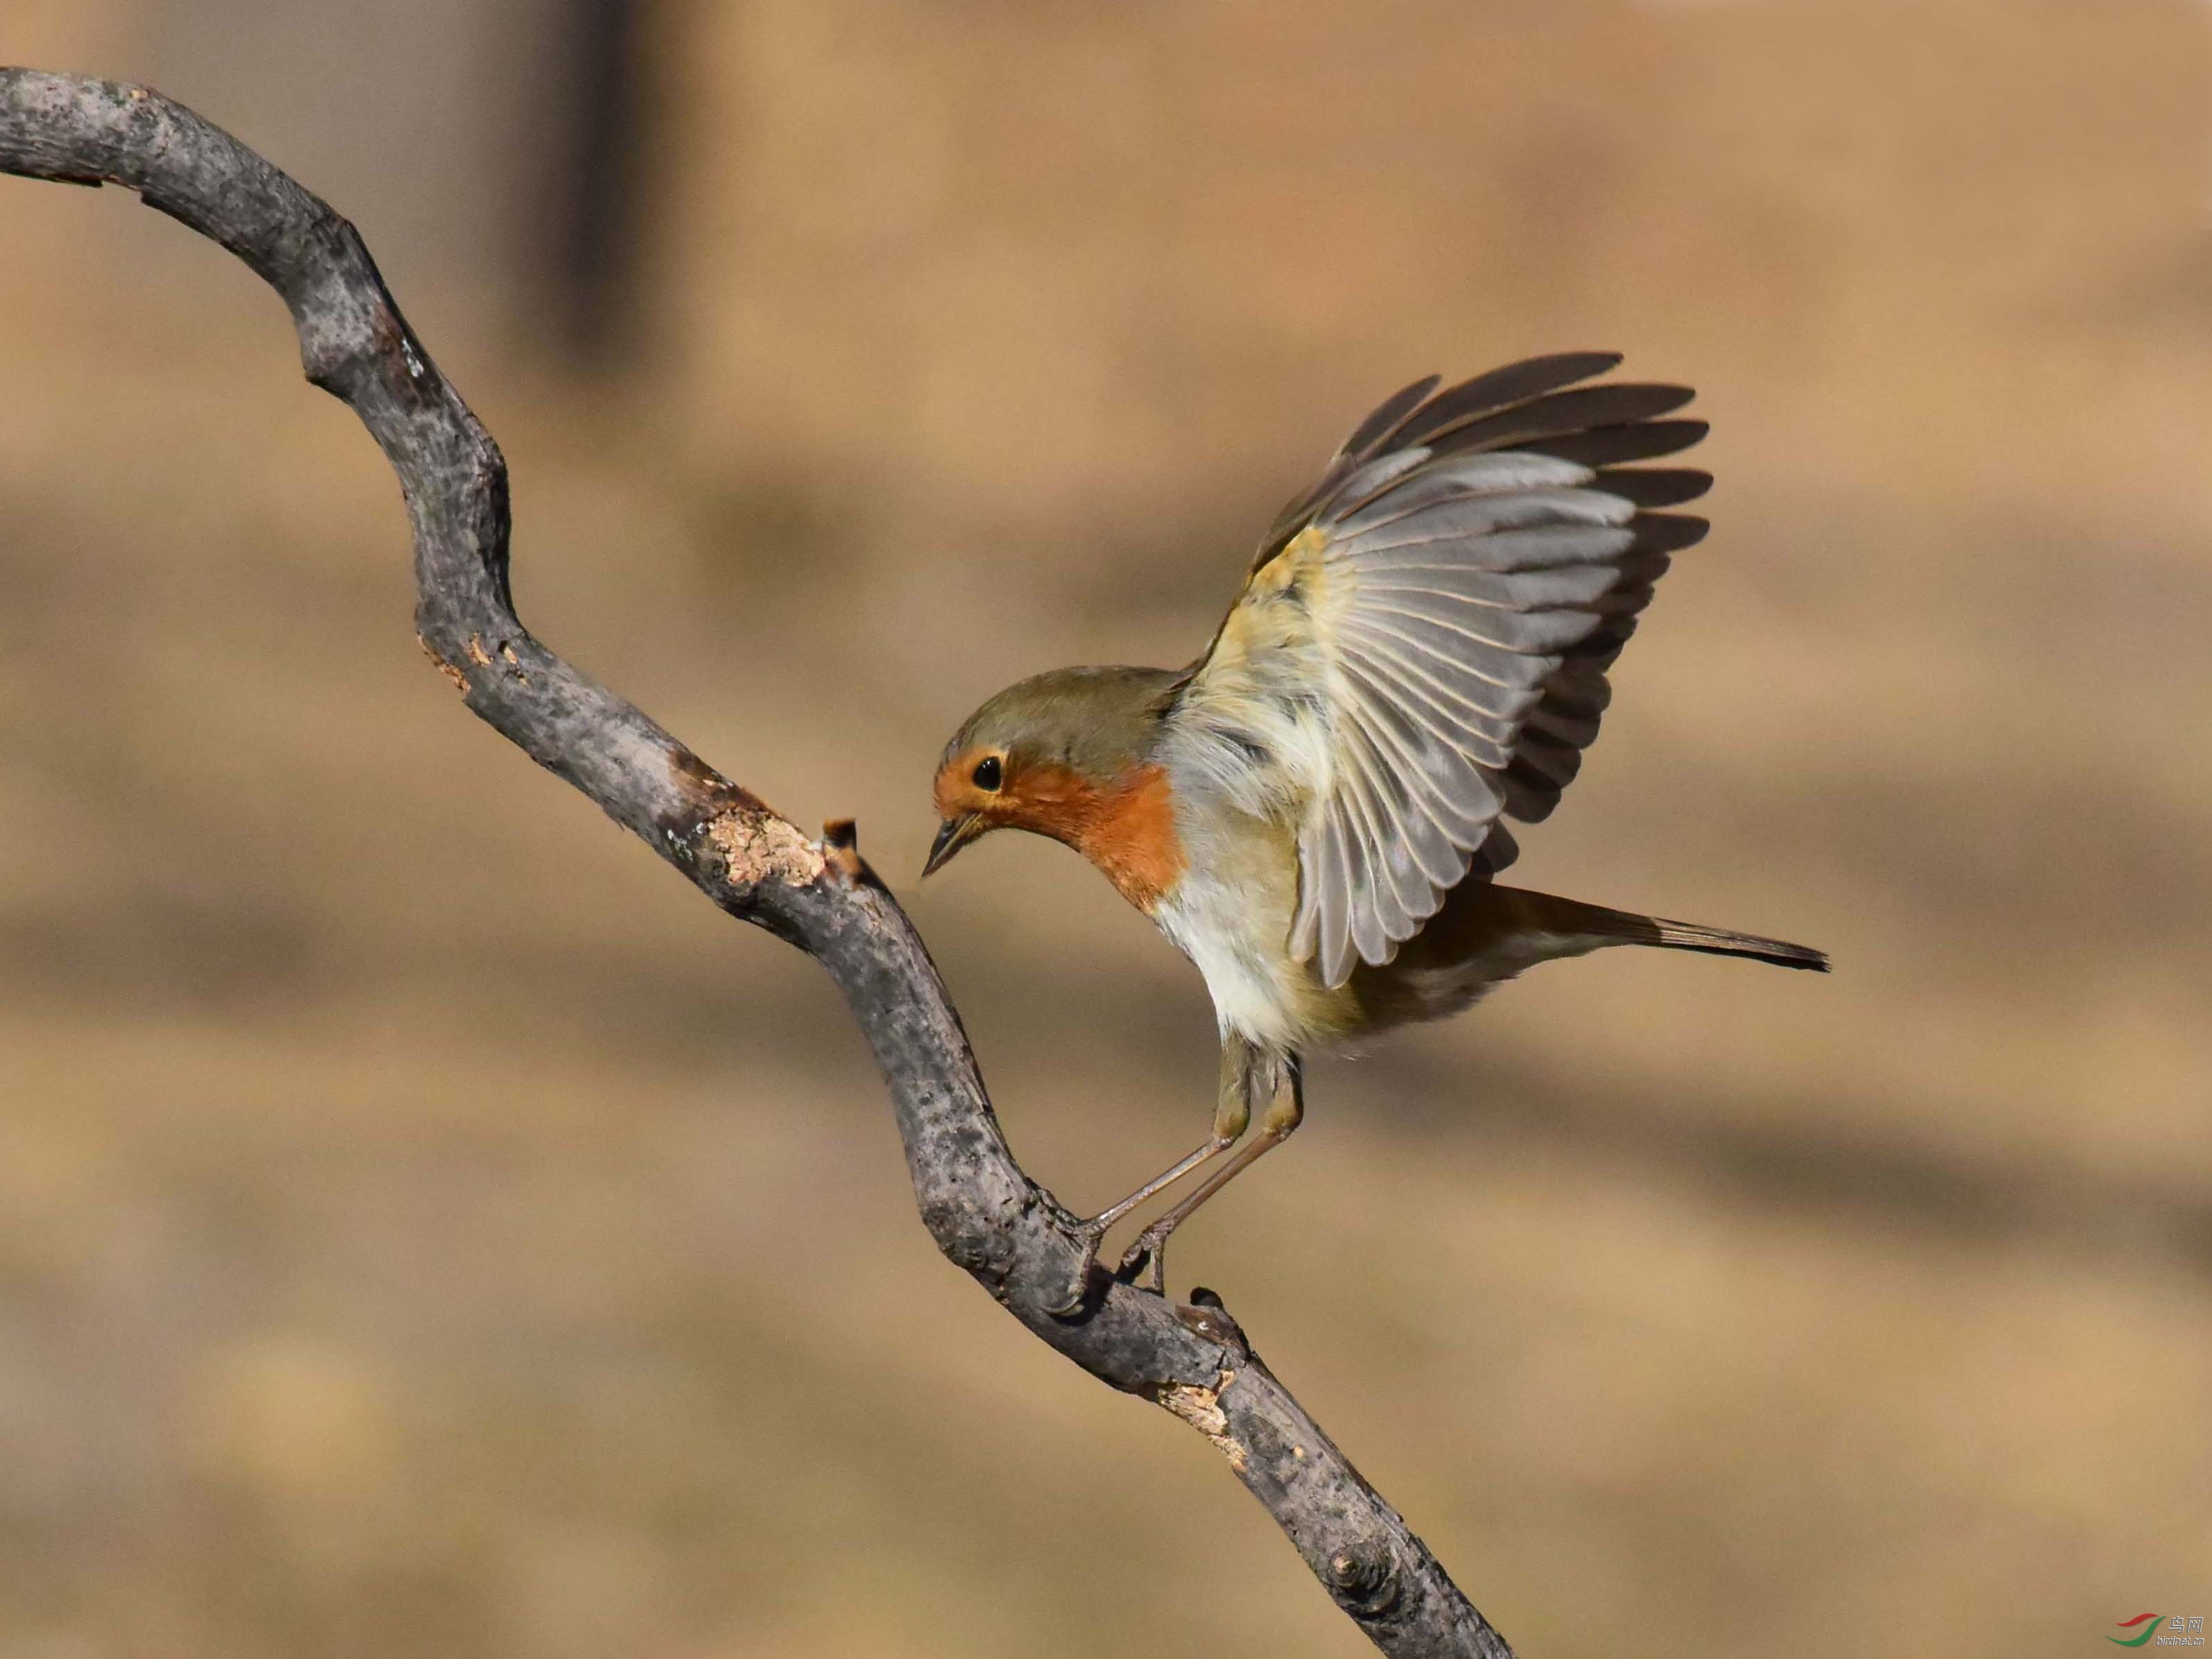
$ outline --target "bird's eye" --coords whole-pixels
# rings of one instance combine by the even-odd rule
[[[1000,758],[996,756],[989,756],[981,760],[975,767],[972,775],[973,781],[976,787],[986,791],[997,792],[1002,786],[1002,767]]]

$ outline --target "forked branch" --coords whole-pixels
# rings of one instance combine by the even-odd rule
[[[848,828],[817,842],[707,764],[635,707],[574,670],[524,629],[510,604],[508,480],[501,452],[404,323],[354,227],[238,140],[148,88],[17,69],[0,69],[0,171],[57,181],[118,185],[233,252],[278,291],[294,316],[307,378],[354,409],[398,472],[413,527],[420,639],[473,712],[627,827],[731,915],[767,928],[818,960],[843,993],[885,1077],[922,1218],[939,1248],[1037,1337],[1113,1388],[1153,1400],[1205,1434],[1269,1511],[1339,1606],[1389,1655],[1510,1656],[1510,1651],[1395,1510],[1367,1484],[1259,1359],[1218,1301],[1185,1307],[1119,1284],[1103,1286],[1078,1318],[1054,1317],[1079,1255],[1071,1216],[1018,1166],[1000,1132],[959,1021],[923,945],[897,903],[857,857]]]

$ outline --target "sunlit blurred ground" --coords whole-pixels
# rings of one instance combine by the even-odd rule
[[[917,893],[931,761],[951,725],[1001,682],[1064,660],[1181,661],[1204,642],[1258,526],[1367,404],[1414,373],[1593,344],[1702,388],[1718,530],[1664,585],[1594,759],[1517,880],[1827,946],[1832,979],[1642,952],[1550,968],[1462,1022],[1317,1068],[1300,1139],[1178,1240],[1175,1279],[1218,1286],[1274,1365],[1526,1652],[2070,1653],[2145,1606],[2212,1610],[2212,1036],[2208,1034],[2212,592],[2212,48],[2199,8],[2141,4],[1400,6],[1350,37],[1305,7],[1101,13],[787,1],[668,25],[656,48],[670,106],[630,369],[586,381],[463,284],[409,282],[436,250],[379,240],[377,203],[441,181],[309,177],[359,218],[416,323],[514,464],[520,608],[538,631],[804,823],[849,813],[945,966],[1019,1153],[1071,1205],[1111,1198],[1193,1139],[1211,1097],[1211,1020],[1194,975],[1064,851],[1000,837]],[[301,384],[279,306],[222,254],[119,198],[0,180],[0,1655],[1346,1654],[1364,1650],[1202,1441],[1055,1360],[930,1250],[866,1055],[806,962],[724,921],[586,805],[464,715],[416,650],[398,492],[349,415]],[[163,78],[137,12],[33,8],[0,55]],[[284,161],[290,131],[238,85],[204,106]]]

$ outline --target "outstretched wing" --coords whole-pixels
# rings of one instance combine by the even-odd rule
[[[1658,511],[1703,495],[1711,480],[1703,471],[1628,466],[1688,447],[1705,434],[1703,422],[1662,419],[1691,399],[1686,388],[1622,383],[1582,385],[1618,364],[1617,355],[1577,352],[1518,362],[1438,392],[1433,376],[1389,398],[1352,434],[1314,487],[1288,507],[1264,540],[1244,591],[1183,686],[1170,718],[1213,782],[1259,809],[1267,791],[1297,806],[1300,893],[1291,945],[1335,987],[1359,961],[1384,963],[1471,872],[1485,878],[1510,864],[1516,850],[1499,817],[1541,820],[1574,776],[1610,696],[1607,676],[1674,553],[1703,537],[1704,520]]]

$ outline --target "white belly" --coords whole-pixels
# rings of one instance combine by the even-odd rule
[[[1234,1032],[1257,1046],[1280,1053],[1301,1047],[1302,1028],[1296,1012],[1306,990],[1304,969],[1284,962],[1290,909],[1261,887],[1224,883],[1193,871],[1153,908],[1152,918],[1170,940],[1190,959],[1204,978],[1216,1010],[1218,1025],[1224,1034]]]

